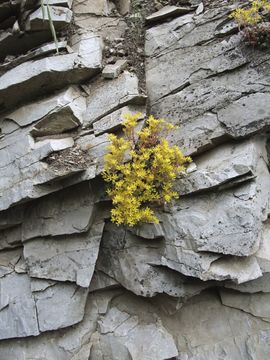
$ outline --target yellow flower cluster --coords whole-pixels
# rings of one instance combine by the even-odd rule
[[[270,13],[270,1],[268,0],[251,0],[251,7],[247,9],[242,8],[238,8],[232,12],[231,17],[232,18],[237,22],[239,26],[254,26],[256,25],[264,19],[263,11],[268,14]]]
[[[131,115],[127,114],[123,124],[125,137],[121,138],[113,134],[109,135],[112,144],[108,147],[109,152],[105,157],[105,164],[103,173],[103,177],[106,182],[111,183],[107,192],[112,201],[114,207],[111,211],[111,221],[119,225],[122,224],[133,226],[140,222],[151,222],[158,223],[158,219],[150,205],[167,203],[179,196],[173,189],[173,183],[179,173],[185,171],[185,164],[191,162],[191,158],[185,157],[177,146],[170,146],[167,140],[164,137],[175,127],[167,123],[162,119],[156,119],[152,116],[149,117],[144,128],[136,134],[135,131],[140,114]]]

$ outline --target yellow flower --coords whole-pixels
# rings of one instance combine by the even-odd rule
[[[119,138],[112,133],[109,137],[111,143],[108,148],[109,153],[105,157],[104,171],[102,175],[105,181],[109,183],[110,187],[106,192],[111,199],[114,207],[111,211],[111,221],[118,225],[122,224],[133,226],[140,222],[151,222],[158,223],[158,219],[155,215],[154,210],[148,206],[157,202],[162,203],[170,202],[173,199],[178,198],[178,194],[173,191],[173,184],[179,172],[185,170],[185,164],[191,161],[191,158],[185,157],[177,146],[170,146],[167,140],[163,136],[173,129],[174,125],[166,123],[163,119],[155,119],[152,115],[147,119],[145,128],[138,132],[136,137],[135,136],[135,129],[138,120],[141,114],[125,114],[125,123],[123,123],[125,138]],[[137,136],[137,144],[133,143]],[[124,159],[130,159],[128,162]]]

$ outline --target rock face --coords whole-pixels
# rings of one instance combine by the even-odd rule
[[[48,0],[58,41],[59,54],[55,54],[56,44],[52,40],[48,13],[43,17],[40,1],[0,1],[0,320],[0,360],[169,360],[268,360],[270,351],[270,210],[269,137],[270,115],[269,71],[270,51],[247,47],[243,42],[237,26],[228,16],[237,5],[227,1],[144,1],[114,0],[82,1]],[[176,202],[156,210],[160,224],[141,224],[131,228],[116,226],[109,219],[110,203],[107,198],[101,175],[109,141],[108,133],[122,134],[124,114],[141,112],[139,127],[143,127],[147,113],[163,118],[178,126],[167,139],[193,158],[186,172],[177,178],[175,188],[180,196]],[[146,20],[145,34],[136,32]]]

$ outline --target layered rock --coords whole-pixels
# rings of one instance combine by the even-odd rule
[[[77,1],[48,0],[59,44],[47,42],[52,38],[47,14],[43,20],[41,2],[27,1],[24,8],[19,8],[19,2],[0,1],[0,82],[0,356],[3,360],[43,359],[78,360],[118,359],[123,360],[194,360],[239,359],[269,360],[270,340],[269,279],[270,275],[269,178],[269,50],[262,51],[246,47],[235,23],[228,16],[236,4],[221,2],[180,1],[177,6],[172,2],[140,2],[139,6],[132,1]],[[113,225],[110,221],[110,207],[101,176],[111,131],[121,136],[125,113],[141,113],[138,129],[144,126],[147,114],[152,113],[177,125],[169,139],[193,159],[186,172],[177,178],[175,188],[180,197],[173,203],[156,209],[160,224],[140,224],[132,228]],[[138,34],[137,57],[130,53],[129,40],[130,28],[137,29],[146,15],[145,54],[146,90],[142,76],[143,64],[131,61],[141,59],[140,48],[144,35]]]

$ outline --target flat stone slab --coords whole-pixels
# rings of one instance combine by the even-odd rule
[[[138,80],[135,75],[125,71],[122,75],[108,83],[108,82],[101,81],[99,84],[93,86],[90,91],[90,95],[87,102],[87,107],[84,118],[84,127],[90,126],[99,119],[116,110],[120,107],[125,105],[135,100],[139,97]]]
[[[38,60],[26,62],[8,71],[0,77],[0,106],[1,112],[17,105],[24,101],[31,100],[39,95],[47,94],[52,91],[74,83],[78,83],[85,80],[89,79],[99,71],[101,67],[102,52],[102,48],[99,37],[91,37],[83,44],[88,46],[88,51],[93,51],[93,56],[84,57],[85,54],[81,52],[64,55],[54,56]]]
[[[0,339],[18,338],[19,337],[35,336],[40,333],[38,325],[35,303],[31,293],[30,283],[30,279],[27,275],[23,274],[9,273],[11,274],[7,275],[0,279],[1,292],[0,321]]]
[[[81,288],[74,284],[62,283],[57,283],[41,291],[33,292],[33,296],[35,300],[39,324],[39,328],[41,332],[60,329],[79,323],[83,319],[85,306],[87,299],[88,289]]]
[[[270,322],[270,307],[269,302],[270,298],[270,294],[256,293],[258,294],[245,294],[233,291],[227,290],[221,290],[220,293],[222,304],[234,308],[239,309],[245,312],[249,313],[258,318],[261,318],[262,320]]]
[[[54,238],[36,238],[24,244],[24,255],[28,268],[29,275],[32,277],[62,281],[71,281],[82,287],[88,288],[92,278],[99,250],[100,241],[102,237],[104,222],[93,224],[87,233],[80,235],[65,236]]]
[[[94,123],[93,124],[94,134],[97,136],[106,132],[112,132],[120,129],[122,124],[125,120],[124,115],[127,114],[133,114],[140,113],[142,114],[141,119],[145,118],[146,113],[145,108],[144,106],[134,105],[130,105],[120,108],[120,109],[113,112],[102,118]]]
[[[100,16],[106,16],[109,14],[109,10],[108,1],[106,0],[98,0],[94,2],[91,0],[78,0],[74,2],[73,10],[75,14],[92,14]]]
[[[194,158],[196,168],[192,172],[181,175],[175,184],[175,188],[179,195],[184,195],[217,187],[226,186],[232,186],[241,182],[250,180],[256,176],[257,165],[260,157],[264,156],[266,159],[266,145],[264,139],[253,139],[238,143],[229,143],[222,145],[199,156]]]
[[[45,197],[35,204],[34,203],[29,208],[23,224],[23,240],[27,240],[38,237],[66,235],[86,232],[91,225],[94,207],[95,195],[92,190],[89,183],[86,182],[71,188],[63,190],[57,193],[56,195],[52,194]]]
[[[73,86],[71,86],[60,93],[24,106],[11,113],[7,114],[3,117],[2,121],[10,120],[14,122],[19,126],[22,127],[35,123],[33,130],[31,131],[34,136],[40,136],[56,134],[61,134],[62,132],[70,130],[80,125],[82,121],[82,114],[85,110],[85,98],[81,96],[79,89]]]
[[[110,64],[106,65],[102,72],[102,74],[103,78],[108,79],[112,79],[117,78],[120,74],[127,66],[127,60],[119,60],[114,64]]]
[[[154,13],[147,17],[146,18],[147,23],[152,23],[159,22],[168,18],[170,18],[177,17],[192,11],[193,10],[189,7],[185,7],[173,6],[167,5],[169,6],[166,6]]]
[[[46,30],[50,31],[50,26],[47,8],[45,4],[44,14],[43,18],[43,12],[41,7],[35,11],[30,14],[26,22],[26,31],[39,31]],[[72,12],[69,8],[58,6],[50,5],[49,8],[51,18],[56,31],[62,30],[70,24],[72,17]]]

